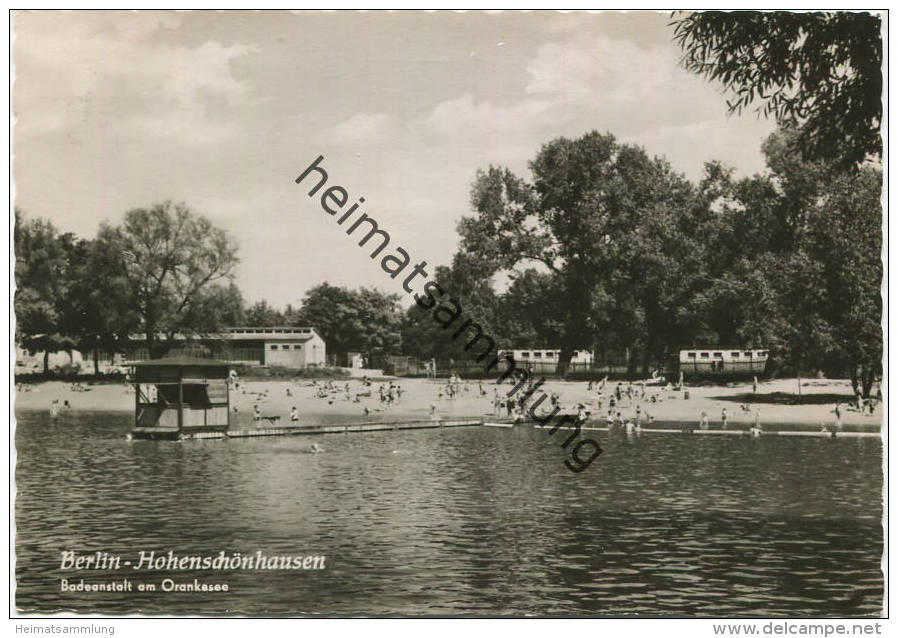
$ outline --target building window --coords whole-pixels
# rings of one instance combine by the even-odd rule
[[[738,352],[731,352],[730,355],[733,358],[738,358],[740,357],[740,353]]]
[[[694,352],[689,352],[688,354],[687,352],[687,357],[692,359],[696,358],[696,353]]]
[[[302,346],[300,345],[294,345],[293,348],[295,350],[301,350]]]
[[[278,348],[278,346],[274,344],[273,344],[271,345],[270,346],[270,350],[277,350]]]
[[[709,353],[707,352],[703,352],[699,354],[701,358],[706,359],[710,357]]]
[[[715,352],[714,355],[714,357],[718,358],[722,358],[722,353],[720,352]]]
[[[542,357],[542,353],[538,352],[534,352],[534,358],[540,358]]]
[[[530,354],[529,352],[522,352],[521,355],[522,358],[529,358]]]
[[[752,352],[750,351],[745,351],[744,354],[747,357],[751,358],[752,356]]]

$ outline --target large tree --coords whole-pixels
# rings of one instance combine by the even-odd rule
[[[881,17],[869,13],[839,12],[709,12],[679,14],[673,21],[675,38],[684,51],[682,63],[687,69],[723,84],[734,96],[727,104],[731,113],[739,112],[759,100],[758,112],[775,117],[781,124],[798,126],[800,131],[796,146],[807,159],[835,159],[844,167],[853,167],[870,156],[881,157],[882,147],[880,128],[882,117],[882,56]]]
[[[683,309],[697,329],[694,342],[770,349],[777,363],[793,373],[821,370],[832,376],[850,376],[866,393],[881,370],[882,343],[881,320],[882,241],[881,170],[867,166],[854,173],[841,170],[834,162],[806,161],[796,149],[797,131],[786,128],[773,134],[762,144],[769,171],[734,182],[727,177],[718,181],[719,203],[700,234],[706,244],[703,261],[705,283]]]
[[[357,291],[329,284],[325,282],[309,290],[304,297],[301,309],[295,313],[294,319],[297,324],[315,327],[326,342],[329,352],[344,355],[348,352],[362,352],[373,358],[400,352],[402,313],[399,303],[400,295],[382,293],[372,288],[361,288]]]
[[[26,219],[20,211],[16,209],[14,225],[15,272],[16,290],[14,298],[14,307],[16,318],[16,340],[29,351],[44,353],[44,373],[48,371],[49,354],[62,350],[71,350],[75,344],[74,336],[66,328],[63,318],[66,299],[71,282],[69,264],[74,248],[75,238],[70,234],[59,235],[51,222],[39,219]]]
[[[592,346],[614,326],[624,346],[638,342],[655,357],[664,346],[649,333],[658,331],[669,303],[678,298],[672,288],[677,286],[676,256],[681,251],[671,233],[678,234],[680,222],[695,200],[691,185],[660,158],[650,158],[641,147],[618,144],[612,135],[591,132],[578,139],[559,138],[544,145],[530,165],[533,179],[529,183],[505,169],[493,167],[477,174],[471,198],[476,215],[461,220],[462,249],[482,256],[506,271],[533,265],[551,276],[558,290],[556,315],[561,327],[555,338],[561,350],[558,373],[565,374],[574,350]]]
[[[436,320],[433,310],[414,304],[407,311],[403,328],[403,348],[405,353],[425,359],[434,358],[442,360],[464,359],[466,355],[489,361],[495,353],[496,348],[486,354],[481,347],[466,347],[474,336],[469,329],[459,330],[467,319],[481,328],[484,334],[496,340],[498,344],[506,334],[505,326],[498,315],[500,304],[492,284],[492,277],[497,269],[490,261],[477,254],[460,251],[454,255],[451,266],[440,266],[436,268],[433,278],[445,291],[445,296],[438,308],[446,305],[453,312],[458,311],[459,318],[449,322]]]
[[[109,353],[120,352],[128,348],[130,335],[140,331],[140,316],[134,304],[134,290],[127,274],[125,261],[117,244],[100,238],[92,240],[79,240],[75,246],[69,266],[70,280],[61,319],[75,340],[77,347],[83,352],[93,352],[94,374],[99,374],[99,354],[101,350]]]
[[[245,310],[244,316],[247,325],[263,327],[281,326],[287,323],[284,313],[271,306],[266,300],[260,300]]]
[[[236,244],[227,232],[214,226],[209,220],[192,212],[186,205],[165,202],[148,208],[131,209],[120,227],[101,226],[98,239],[113,243],[123,256],[124,268],[133,291],[133,304],[141,319],[142,327],[151,358],[162,356],[175,342],[178,336],[199,335],[219,330],[215,315],[200,311],[208,302],[212,284],[229,281],[238,262]]]

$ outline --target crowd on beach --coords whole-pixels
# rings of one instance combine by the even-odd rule
[[[575,416],[578,424],[634,431],[673,421],[691,429],[747,429],[757,435],[763,431],[762,405],[768,418],[782,423],[782,409],[759,397],[756,401],[748,397],[727,405],[703,395],[702,389],[657,378],[629,381],[609,381],[607,377],[598,381],[559,383],[552,389],[543,388],[539,400],[534,398],[534,386],[523,383],[514,391],[516,378],[499,385],[490,380],[463,380],[453,373],[448,378],[420,380],[356,378],[352,379],[244,381],[233,372],[229,378],[231,410],[238,422],[251,420],[258,427],[286,424],[293,426],[310,425],[326,413],[377,419],[392,412],[399,418],[427,418],[438,420],[450,415],[491,417],[508,422],[541,419],[553,413]],[[848,421],[854,425],[859,423],[858,416],[872,416],[882,399],[881,389],[877,386],[868,398],[862,397],[859,389],[851,400],[816,408],[814,420],[798,419],[809,425],[818,422],[821,429],[838,430],[849,413],[856,415]],[[76,394],[103,386],[87,387],[78,382],[69,386],[55,384],[53,392],[45,394],[51,417],[55,418],[81,401]],[[745,389],[755,395],[759,393],[759,381],[755,377]],[[29,392],[33,388],[28,384],[16,384],[17,392]],[[133,395],[134,388],[126,382],[124,393]],[[149,386],[147,399],[152,403],[154,386]],[[827,381],[827,385],[848,383]]]

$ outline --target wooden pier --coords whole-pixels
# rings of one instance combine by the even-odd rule
[[[183,433],[180,439],[235,438],[240,439],[258,437],[312,435],[335,434],[363,432],[421,429],[429,429],[480,426],[484,422],[478,419],[436,420],[426,420],[352,423],[340,424],[325,424],[298,426],[270,427],[254,427],[230,430],[222,433],[198,433]]]
[[[613,427],[597,427],[581,426],[580,431],[595,431],[613,433],[625,433],[630,435],[649,434],[715,435],[728,435],[761,437],[780,436],[799,436],[825,438],[848,438],[882,437],[880,432],[861,431],[823,430],[765,430],[755,433],[750,429],[709,429],[705,430],[698,428],[644,428],[629,430],[621,426]],[[576,427],[568,426],[561,426],[558,430],[576,430]],[[551,425],[544,426],[532,425],[537,429],[552,429]]]

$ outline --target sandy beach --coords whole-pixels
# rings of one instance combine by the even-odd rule
[[[802,402],[793,404],[798,387],[795,378],[759,382],[757,393],[753,393],[751,383],[710,386],[687,386],[684,391],[674,392],[655,386],[646,386],[646,399],[638,399],[642,390],[638,383],[633,384],[634,399],[623,398],[615,409],[625,418],[634,418],[638,405],[642,415],[651,415],[656,423],[699,424],[705,411],[712,428],[720,426],[724,408],[729,427],[750,427],[758,410],[764,425],[792,424],[806,427],[835,426],[836,417],[833,411],[837,402],[841,404],[841,422],[846,430],[880,431],[883,418],[882,404],[877,405],[872,416],[847,408],[853,392],[849,380],[802,380]],[[310,424],[331,419],[367,421],[429,418],[433,403],[440,417],[480,417],[495,414],[492,403],[496,384],[492,381],[462,383],[460,392],[451,400],[445,390],[446,380],[397,379],[392,382],[402,388],[401,397],[388,406],[379,401],[378,386],[389,382],[374,382],[366,387],[360,379],[334,381],[332,390],[318,396],[324,382],[278,380],[241,382],[230,394],[233,426],[249,423],[256,405],[264,417],[280,417],[279,424],[288,424],[292,407],[296,407],[301,423]],[[99,411],[132,412],[134,408],[134,391],[125,383],[83,385],[84,391],[75,391],[70,383],[47,382],[21,386],[15,397],[15,411],[49,411],[52,400],[68,401],[72,411]],[[608,382],[603,392],[589,391],[587,383],[549,380],[540,388],[547,393],[557,393],[565,411],[575,412],[579,402],[591,409],[592,420],[603,421],[616,382]],[[511,389],[511,384],[500,386],[500,394]],[[596,406],[601,395],[602,409]]]

